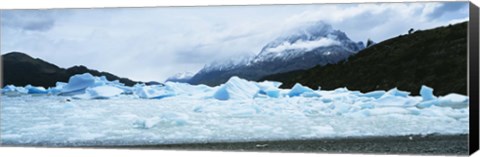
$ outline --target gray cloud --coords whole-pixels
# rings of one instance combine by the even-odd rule
[[[51,29],[55,24],[55,20],[52,14],[51,15],[52,12],[41,11],[37,10],[3,10],[5,11],[1,11],[1,18],[0,16],[1,22],[1,26],[4,27],[8,27],[14,29],[18,29],[32,31],[47,31]]]
[[[438,18],[447,13],[449,13],[457,11],[466,7],[468,7],[468,3],[462,2],[444,2],[446,3],[441,3],[443,4],[439,7],[438,7],[431,13],[429,15],[430,18]]]
[[[445,25],[452,21],[463,21],[469,14],[459,14],[458,6],[441,5],[443,3],[369,3],[363,4],[293,5],[235,6],[209,7],[176,7],[142,8],[93,9],[13,10],[1,11],[0,52],[20,51],[45,60],[60,66],[65,67],[81,64],[91,68],[110,72],[120,76],[137,80],[148,81],[152,80],[161,81],[168,77],[180,72],[196,72],[209,62],[226,58],[236,58],[243,55],[253,55],[259,52],[265,44],[307,22],[322,20],[331,24],[336,29],[344,31],[353,41],[365,41],[368,37],[377,42],[402,34],[406,33],[409,28],[424,29]],[[449,15],[440,15],[439,8],[444,11],[449,10]],[[431,14],[436,14],[442,18],[432,19]]]

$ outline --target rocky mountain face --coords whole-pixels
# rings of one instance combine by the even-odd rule
[[[185,83],[189,82],[191,78],[192,78],[194,74],[189,72],[186,72],[182,73],[177,73],[177,74],[166,79],[165,82],[174,82]]]
[[[281,36],[265,45],[260,52],[256,56],[211,63],[207,65],[191,78],[189,83],[194,84],[204,84],[212,86],[218,85],[227,81],[230,77],[235,76],[250,80],[257,80],[265,76],[273,74],[297,70],[308,69],[318,65],[322,66],[328,64],[333,64],[343,60],[365,48],[362,42],[354,42],[342,31],[333,29],[331,25],[323,22],[314,22],[299,28],[294,31]]]

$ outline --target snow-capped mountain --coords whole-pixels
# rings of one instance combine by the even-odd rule
[[[321,21],[317,22],[309,23],[302,27],[289,34],[285,34],[264,46],[261,51],[255,59],[254,62],[265,61],[277,59],[288,60],[300,56],[304,55],[304,53],[311,52],[319,48],[323,48],[334,47],[338,46],[351,53],[354,53],[364,48],[363,42],[356,43],[350,40],[344,32],[338,30],[334,30],[331,25],[328,24]],[[316,53],[327,53],[325,52],[333,53],[328,51],[313,52]]]
[[[238,56],[230,58],[231,59],[216,60],[210,63],[205,65],[199,72],[200,73],[205,73],[215,71],[224,71],[237,68],[242,66],[249,65],[256,56],[250,56],[246,55],[248,56]]]
[[[192,78],[188,83],[195,84],[217,85],[226,82],[232,75],[251,80],[256,80],[268,75],[296,70],[307,69],[319,65],[333,64],[345,59],[366,47],[362,42],[352,42],[344,32],[339,30],[335,30],[332,26],[324,22],[319,21],[306,24],[280,36],[274,40],[266,44],[256,56],[236,58],[224,61],[217,61],[207,65],[196,74]]]
[[[184,72],[182,73],[178,73],[168,78],[167,78],[165,82],[178,82],[185,83],[189,81],[194,75],[193,73],[189,72]]]

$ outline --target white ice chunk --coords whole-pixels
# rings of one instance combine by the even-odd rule
[[[391,95],[392,96],[406,97],[409,96],[410,92],[403,91],[396,89],[398,88],[394,88],[386,92],[382,97]]]
[[[303,94],[308,96],[312,96],[315,95],[320,96],[314,92],[315,91],[298,83],[296,83],[293,87],[288,94],[288,96],[292,97],[297,96],[303,95]],[[304,94],[305,93],[307,94]]]
[[[322,97],[307,98],[305,92],[295,97],[286,96],[272,99],[262,94],[266,98],[251,99],[256,94],[247,95],[250,99],[232,99],[221,101],[194,96],[178,95],[163,99],[155,100],[136,99],[135,96],[119,96],[114,99],[99,100],[76,100],[65,97],[38,95],[2,96],[1,106],[2,116],[2,144],[19,145],[33,145],[38,144],[66,146],[99,146],[99,141],[107,146],[127,145],[169,144],[191,142],[228,142],[278,140],[337,138],[373,136],[396,136],[418,134],[468,134],[469,126],[468,97],[457,94],[452,94],[436,99],[438,105],[433,102],[425,101],[419,96],[410,96],[404,97],[393,92],[377,97],[383,92],[378,92],[371,97],[354,91],[339,90],[335,91],[317,91]],[[205,93],[193,86],[182,84],[175,87],[167,84],[167,86],[155,86],[135,85],[134,90],[141,90],[136,94],[151,97],[158,92],[173,93],[183,91],[196,95]],[[231,81],[238,88],[226,88],[225,86],[213,87],[207,93],[211,97],[220,87],[234,94],[245,93],[244,88],[252,82],[236,80],[239,82]],[[287,95],[291,90],[279,88],[281,95]],[[417,104],[431,102],[420,109]],[[89,96],[88,92],[73,97]],[[102,86],[90,87],[88,91]],[[257,84],[253,83],[252,87],[259,88]],[[148,94],[148,88],[154,91]],[[115,86],[108,83],[104,86]],[[248,84],[243,86],[240,82]],[[410,104],[416,104],[417,108]]]
[[[3,95],[4,94],[9,93],[26,94],[28,93],[28,89],[27,89],[23,87],[17,87],[13,85],[9,85],[5,86],[2,90]]]
[[[133,123],[133,127],[135,128],[142,129],[148,129],[152,128],[160,122],[162,120],[158,117],[152,117],[154,118],[149,118],[145,119],[137,120]]]
[[[359,95],[365,97],[369,97],[377,99],[383,96],[386,92],[385,91],[377,90],[379,91],[374,91],[366,93],[362,95]]]
[[[30,85],[28,85],[24,88],[28,90],[28,94],[46,94],[49,92],[43,87],[37,87]]]
[[[233,76],[224,84],[220,86],[220,88],[214,93],[213,97],[216,99],[220,100],[241,99],[250,99],[254,98],[257,93],[259,92],[260,88],[253,82],[242,79],[235,76]]]
[[[187,83],[173,82],[168,81],[168,82],[165,83],[165,86],[167,86],[171,89],[178,95],[184,95],[198,97],[204,97],[207,95],[211,96],[213,89],[214,88],[204,85],[191,85]]]
[[[462,95],[454,93],[452,93],[438,99],[438,104],[436,104],[437,106],[444,107],[459,108],[463,108],[468,107],[469,99],[467,96]]]
[[[369,116],[390,115],[388,114],[410,114],[412,111],[402,108],[396,107],[383,107],[385,108],[380,108],[368,109],[364,111],[365,114]]]
[[[434,105],[436,105],[440,102],[436,99],[432,99],[434,100],[423,101],[416,105],[416,107],[421,109],[430,107]]]
[[[56,86],[55,87],[51,87],[47,89],[48,93],[51,94],[58,94],[62,91],[63,87],[67,85],[67,83],[63,82],[56,82]]]
[[[257,85],[260,89],[259,94],[264,94],[270,97],[277,98],[281,96],[279,87],[282,83],[281,82],[269,81],[265,81],[263,82],[257,83]]]
[[[65,85],[60,94],[63,95],[70,95],[81,94],[85,93],[85,89],[89,87],[94,87],[96,83],[95,84],[95,80],[94,76],[88,73],[83,73],[85,74],[81,74],[75,75],[71,77],[70,78],[67,85]]]
[[[424,85],[423,84],[420,90],[420,94],[422,97],[423,101],[427,101],[436,99],[436,98],[433,94],[433,89]]]
[[[133,127],[139,129],[150,129],[154,127],[168,127],[183,126],[187,124],[189,120],[189,116],[185,114],[174,112],[167,112],[163,113],[159,116],[152,117],[144,119],[140,119],[133,122]]]
[[[311,92],[305,92],[300,95],[303,97],[320,97],[320,94],[316,93],[318,92],[313,91]]]
[[[260,89],[264,90],[262,89],[275,88],[279,88],[282,84],[281,82],[271,81],[265,81],[257,83],[257,85]]]
[[[60,87],[59,87],[58,83],[56,88],[51,90],[54,92],[60,88],[61,90],[59,94],[62,95],[74,95],[85,94],[87,88],[91,88],[100,86],[104,86],[108,85],[108,86],[117,88],[122,90],[122,93],[126,94],[130,94],[134,93],[132,87],[128,87],[126,86],[118,80],[110,81],[109,82],[105,76],[96,77],[88,73],[83,73],[85,74],[78,74],[71,77],[70,78],[67,84]],[[88,92],[87,95],[89,95]]]
[[[445,96],[426,101],[421,102],[415,106],[419,107],[417,108],[427,108],[433,106],[433,105],[443,107],[449,107],[457,109],[461,108],[465,108],[468,107],[469,99],[467,96],[462,95],[454,93],[453,93]]]
[[[14,92],[16,89],[17,88],[13,85],[9,85],[5,86],[2,90],[2,93],[10,92]]]
[[[333,91],[336,93],[344,93],[351,92],[345,87],[341,88],[338,88]]]
[[[128,86],[120,85],[112,85],[112,86],[120,89],[124,91],[121,93],[126,94],[133,94],[133,88]]]
[[[159,85],[152,85],[150,86],[138,86],[134,87],[134,94],[141,98],[152,99],[161,99],[167,97],[174,96],[175,94],[175,92],[167,86]]]
[[[418,105],[419,100],[400,96],[392,95],[387,95],[387,94],[374,101],[376,107],[408,107],[415,106],[417,103]]]
[[[91,99],[108,99],[108,98],[120,95],[123,91],[122,89],[115,87],[107,85],[103,85],[105,86],[100,86],[89,88],[86,89],[86,94],[87,92]]]

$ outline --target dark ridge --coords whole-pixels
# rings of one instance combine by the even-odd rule
[[[140,82],[136,82],[126,78],[121,78],[117,76],[107,72],[102,72],[95,70],[89,69],[86,67],[82,65],[78,66],[74,66],[67,69],[66,70],[67,73],[71,76],[78,74],[89,73],[95,76],[104,76],[108,79],[106,80],[118,80],[128,86],[132,86]]]
[[[282,88],[290,88],[297,82],[312,88],[317,89],[320,85],[321,89],[330,90],[342,87],[346,87],[351,90],[359,90],[363,92],[378,90],[386,90],[397,87],[401,90],[411,91],[413,95],[418,95],[421,85],[426,85],[434,88],[434,94],[439,95],[443,95],[454,92],[467,95],[467,22],[445,26],[427,30],[420,30],[407,35],[401,35],[371,46],[350,57],[345,61],[324,66],[319,66],[306,70],[300,70],[267,76],[259,80],[270,80],[283,82]]]
[[[55,86],[55,82],[67,82],[70,77],[77,74],[85,73],[89,73],[95,76],[105,76],[109,80],[118,80],[128,86],[132,86],[137,83],[142,83],[125,78],[121,78],[110,73],[106,72],[100,72],[96,70],[89,69],[84,66],[75,66],[67,69],[61,68],[55,65],[45,61],[37,58],[33,58],[26,54],[19,52],[13,52],[2,55],[3,73],[2,77],[3,79],[2,85],[5,86],[6,85],[25,86],[29,84],[34,86],[51,87]]]

